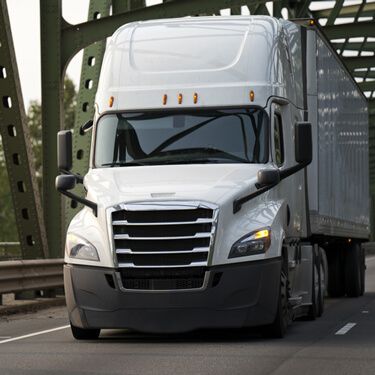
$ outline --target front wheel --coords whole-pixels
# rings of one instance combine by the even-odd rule
[[[279,293],[278,306],[276,316],[274,322],[270,325],[266,327],[266,334],[271,337],[278,338],[283,338],[286,334],[289,321],[289,295],[288,280],[287,271],[284,265],[281,271],[280,282],[280,289]]]
[[[100,333],[100,329],[85,329],[77,327],[70,323],[73,337],[78,340],[93,340],[98,339]]]

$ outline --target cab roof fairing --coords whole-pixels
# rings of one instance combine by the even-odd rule
[[[298,98],[291,81],[285,44],[282,37],[286,33],[282,22],[272,17],[260,16],[182,18],[131,23],[123,26],[116,31],[109,42],[103,62],[96,100],[99,113],[111,110],[128,110],[169,108],[212,107],[254,105],[265,106],[269,97],[273,95],[284,97],[293,102]],[[255,100],[250,103],[249,96],[250,89],[255,92]],[[198,104],[193,104],[193,95],[198,92]],[[112,95],[114,99],[113,107],[109,107],[109,99]],[[184,96],[180,105],[177,98],[180,93]],[[167,95],[167,104],[163,105],[163,94]]]

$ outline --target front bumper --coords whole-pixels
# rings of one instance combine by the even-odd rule
[[[268,260],[234,264],[209,268],[208,281],[207,287],[201,290],[157,291],[123,291],[114,269],[71,265],[64,265],[64,280],[66,297],[70,320],[73,325],[83,328],[127,328],[139,331],[159,333],[184,332],[202,328],[222,328],[258,326],[272,323],[276,314],[278,299],[281,264],[281,258],[274,258]],[[215,285],[214,279],[217,273],[221,273],[220,281]]]

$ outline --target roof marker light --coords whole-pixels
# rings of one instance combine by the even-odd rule
[[[194,104],[197,104],[198,100],[198,94],[196,93],[194,93],[193,98]]]
[[[308,22],[309,26],[314,26],[315,24],[315,20],[314,19],[310,19]]]
[[[162,100],[164,106],[165,105],[167,104],[167,98],[168,98],[167,94],[164,94],[163,97],[163,102]]]
[[[112,95],[109,99],[109,107],[111,108],[113,106],[114,102],[114,98]]]
[[[182,104],[183,96],[181,93],[178,95],[178,104]]]
[[[253,102],[255,98],[255,94],[253,90],[251,90],[249,94],[250,101]]]

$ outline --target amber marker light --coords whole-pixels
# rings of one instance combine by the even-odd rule
[[[251,90],[249,94],[250,101],[253,102],[255,98],[255,94],[253,90]]]
[[[259,231],[254,234],[254,239],[260,239],[269,237],[270,233],[271,232],[267,229],[264,229]]]
[[[163,97],[163,102],[162,100],[164,106],[165,105],[167,104],[167,100],[168,98],[167,94],[164,94]]]
[[[182,104],[183,96],[181,93],[178,95],[178,104]]]
[[[110,108],[113,107],[114,102],[114,98],[112,95],[109,99],[109,106]]]
[[[198,100],[198,95],[199,94],[195,93],[194,92],[193,99],[194,104],[197,104]]]
[[[310,27],[311,26],[314,26],[315,24],[315,20],[314,19],[310,19],[308,23]]]

